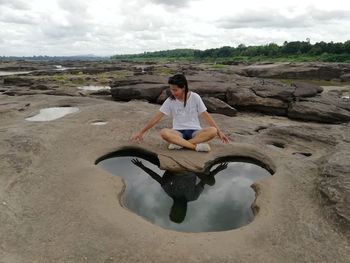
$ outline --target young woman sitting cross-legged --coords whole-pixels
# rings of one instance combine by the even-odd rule
[[[165,128],[160,131],[160,134],[163,139],[169,143],[168,148],[171,150],[185,148],[201,152],[207,152],[212,150],[207,142],[218,136],[223,143],[228,143],[229,139],[220,130],[209,113],[200,96],[196,92],[189,91],[187,81],[184,75],[180,74],[177,74],[169,78],[168,84],[170,84],[170,88],[171,96],[167,98],[159,110],[145,125],[142,129],[131,136],[130,141],[139,141],[143,139],[144,133],[158,123],[164,115],[170,115],[173,119],[173,129]],[[205,128],[200,127],[199,116],[203,117],[209,126]]]

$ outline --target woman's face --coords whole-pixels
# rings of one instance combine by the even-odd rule
[[[184,99],[184,95],[185,89],[183,88],[178,87],[180,86],[170,84],[170,91],[173,96],[177,99],[179,100],[183,100]]]

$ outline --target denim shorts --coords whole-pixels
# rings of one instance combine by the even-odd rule
[[[186,140],[192,139],[195,134],[198,130],[194,129],[188,129],[184,130],[175,130],[182,134],[182,137]]]

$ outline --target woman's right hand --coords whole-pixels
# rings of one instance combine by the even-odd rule
[[[134,133],[130,138],[129,141],[132,142],[134,141],[139,142],[143,140],[143,133],[141,132],[136,132],[138,133]]]

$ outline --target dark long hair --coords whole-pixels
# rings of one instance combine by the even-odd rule
[[[188,90],[188,83],[186,77],[182,74],[176,74],[168,79],[168,84],[175,85],[176,85],[182,89],[185,89],[184,98],[184,107],[186,107]],[[174,100],[176,98],[172,95],[170,95],[170,98]]]

